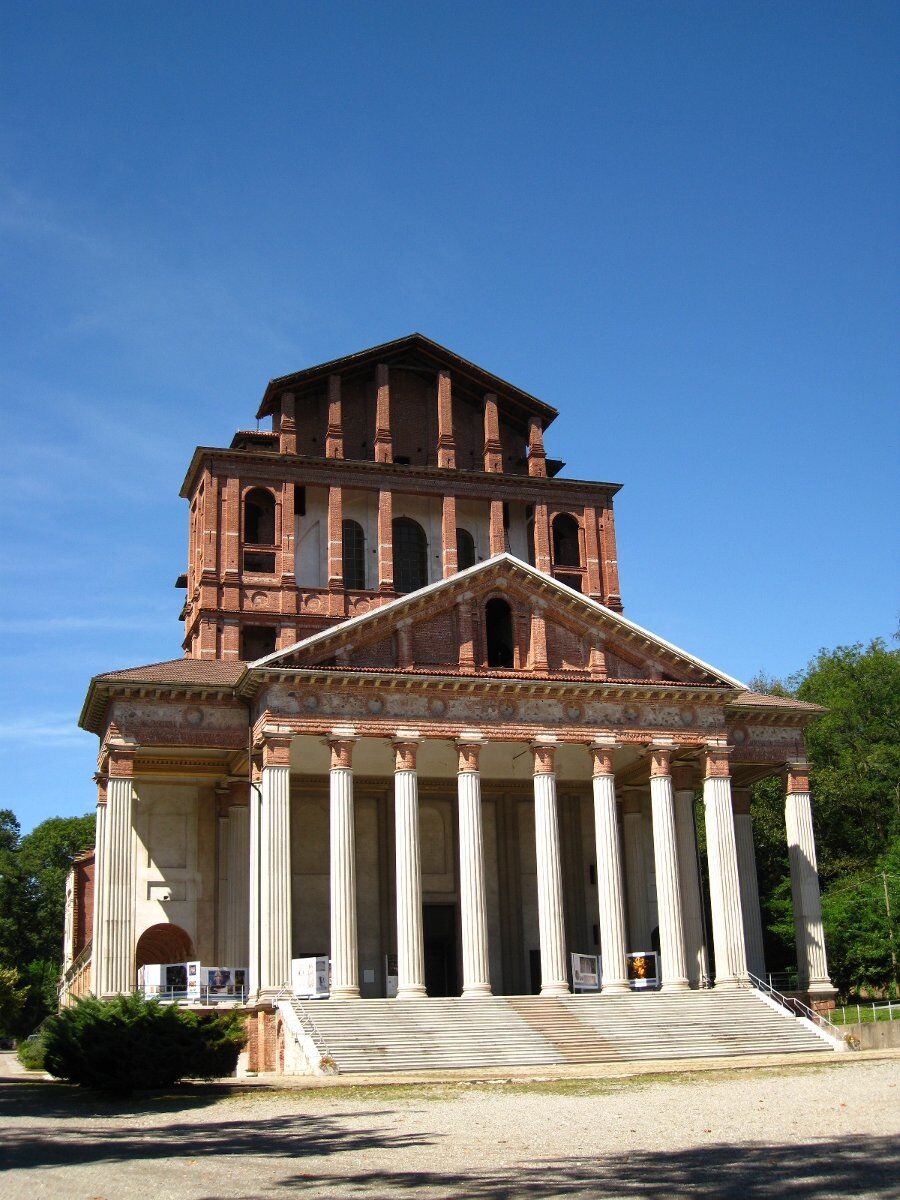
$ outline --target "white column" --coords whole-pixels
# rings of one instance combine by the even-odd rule
[[[355,842],[352,753],[355,738],[344,735],[328,739],[331,757],[330,780],[330,890],[331,912],[331,998],[359,998],[359,981],[355,860]]]
[[[556,785],[554,766],[555,746],[541,741],[532,742],[534,762],[535,829],[540,952],[541,958],[541,995],[564,994],[569,992],[566,964],[564,910]]]
[[[106,858],[106,837],[107,783],[103,774],[99,773],[94,776],[98,789],[95,832],[95,863],[94,898],[92,922],[91,989],[96,996],[102,995],[101,986],[103,981],[104,969],[101,965],[106,955],[106,879],[103,865]]]
[[[765,966],[764,947],[749,791],[745,789],[733,789],[732,796],[736,847],[740,885],[741,901],[748,971],[761,979],[765,979]]]
[[[615,780],[612,764],[615,742],[592,742],[593,777],[592,781],[594,804],[602,978],[602,990],[612,993],[629,991],[626,962],[626,938],[622,872],[619,847],[619,835]]]
[[[136,745],[128,739],[114,738],[107,745],[107,763],[109,774],[106,785],[106,800],[96,863],[95,894],[99,900],[92,959],[92,991],[101,997],[132,992],[136,984],[133,927],[134,887],[134,867],[132,814],[133,798],[133,774]]]
[[[491,994],[485,884],[485,875],[479,757],[482,741],[462,739],[456,742],[458,753],[458,804],[463,981],[463,996],[482,996]]]
[[[675,763],[672,768],[675,806],[675,819],[686,965],[689,984],[692,988],[698,988],[709,973],[708,958],[705,944],[702,902],[697,852],[697,843],[694,819],[694,769],[687,764]]]
[[[246,804],[229,806],[228,833],[228,899],[226,923],[226,966],[241,968],[248,965],[249,863],[249,818],[250,810]],[[246,783],[242,786],[246,791]]]
[[[394,741],[395,757],[395,833],[398,981],[397,1000],[425,996],[422,893],[416,758],[418,739],[398,739]]]
[[[650,783],[655,870],[660,943],[661,991],[687,990],[688,983],[684,943],[674,811],[674,797],[670,769],[671,747],[652,746]]]
[[[649,923],[647,896],[646,863],[644,853],[643,824],[640,793],[637,789],[631,788],[625,791],[622,806],[622,817],[629,942],[631,952],[651,951],[651,931]]]
[[[791,881],[798,965],[799,986],[813,993],[822,992],[833,996],[834,989],[828,974],[809,784],[809,768],[805,762],[793,761],[788,763],[788,775],[785,813],[791,875]]]
[[[731,750],[725,746],[708,746],[706,756],[706,774],[703,791],[710,887],[710,896],[715,967],[715,983],[717,987],[736,987],[746,978],[746,959],[738,868],[735,841],[728,756]]]
[[[257,996],[260,990],[261,970],[261,929],[260,925],[262,880],[261,845],[262,780],[260,764],[254,760],[251,764],[251,785],[249,791],[248,818],[249,866],[248,906],[247,911],[248,935],[248,971],[247,984],[249,996]]]
[[[260,898],[259,911],[259,993],[271,996],[290,984],[291,953],[290,768],[290,736],[269,736],[264,741],[259,824]]]

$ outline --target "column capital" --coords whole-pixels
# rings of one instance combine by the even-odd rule
[[[399,735],[391,740],[395,756],[395,771],[415,771],[419,745],[422,740],[418,735],[414,734],[410,736]]]
[[[810,784],[809,780],[810,768],[809,763],[805,760],[788,760],[786,764],[786,773],[787,777],[786,788],[788,794],[810,792]]]
[[[549,742],[535,740],[530,743],[533,756],[533,775],[553,775],[555,771],[555,762],[556,744]]]
[[[324,739],[330,751],[330,770],[352,768],[352,757],[354,744],[360,739],[353,733],[340,731],[334,731]]]
[[[106,772],[109,779],[133,777],[136,753],[138,746],[136,740],[119,736],[109,739],[104,752]]]
[[[696,785],[696,769],[693,762],[678,761],[672,764],[671,769],[673,780],[673,786],[676,791],[693,791]]]
[[[655,741],[650,744],[650,778],[671,777],[671,756],[675,747],[671,742],[665,743]]]
[[[705,752],[705,770],[704,775],[705,779],[716,778],[730,778],[730,769],[729,758],[733,749],[723,741],[706,743]]]
[[[615,776],[612,763],[615,752],[621,745],[610,736],[601,735],[591,741],[588,747],[592,762],[592,776]]]
[[[270,727],[264,727],[259,740],[258,747],[261,752],[263,769],[278,766],[287,767],[290,763],[290,751],[292,736],[290,732],[271,729]]]
[[[457,739],[455,743],[458,755],[458,774],[467,773],[477,773],[479,769],[479,758],[482,747],[486,744],[485,739],[481,738],[463,736]]]

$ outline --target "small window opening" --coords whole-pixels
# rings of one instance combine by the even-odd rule
[[[305,487],[299,486],[294,489],[294,511],[295,515],[306,516],[306,491]]]
[[[276,648],[276,631],[274,627],[260,626],[245,626],[241,631],[241,661],[254,661],[274,652]]]
[[[395,590],[399,593],[409,593],[425,586],[428,581],[427,539],[424,531],[418,523],[410,518],[402,517],[393,520],[392,527],[394,578]]]
[[[244,503],[244,542],[254,545],[275,545],[275,502],[271,493],[263,489],[256,488],[247,493]]]
[[[275,574],[275,554],[272,552],[245,550],[243,554],[243,568],[246,573],[267,574]]]
[[[365,574],[365,536],[361,525],[356,520],[349,519],[342,521],[342,554],[344,587],[353,590],[364,590],[366,585]]]
[[[560,514],[553,520],[553,549],[554,565],[581,567],[579,536],[579,527],[577,522],[570,514]]]
[[[457,563],[459,571],[474,566],[476,560],[475,543],[472,534],[466,529],[457,527],[456,534]]]
[[[513,665],[513,630],[512,611],[509,604],[498,596],[489,600],[485,607],[485,626],[488,666],[509,670]]]

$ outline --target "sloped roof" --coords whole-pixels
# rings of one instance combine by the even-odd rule
[[[791,709],[813,713],[827,711],[824,707],[814,703],[776,695],[745,691],[733,698],[730,705],[751,708],[766,708]]]
[[[446,591],[465,590],[481,576],[498,575],[524,582],[532,589],[552,590],[569,605],[581,607],[585,615],[632,640],[637,639],[667,656],[673,656],[710,677],[709,683],[746,692],[746,685],[592,599],[582,594],[508,553],[503,552],[473,566],[341,623],[320,631],[288,647],[274,652],[250,664],[250,668],[289,666],[293,656],[316,647],[338,646],[343,642],[351,642],[368,627],[393,621],[401,617],[406,610],[417,609]]]
[[[344,373],[382,363],[389,365],[402,362],[405,355],[412,353],[437,368],[448,367],[482,391],[496,393],[499,399],[526,414],[532,414],[542,417],[545,428],[558,414],[557,410],[530,394],[487,371],[420,333],[412,333],[403,337],[271,380],[267,386],[256,416],[262,418],[276,410],[278,393],[311,383],[335,373]]]
[[[118,682],[177,683],[214,686],[234,686],[244,671],[246,664],[242,662],[206,659],[181,658],[99,674],[91,682]]]

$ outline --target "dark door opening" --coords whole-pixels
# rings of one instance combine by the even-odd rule
[[[455,904],[423,904],[423,929],[426,991],[432,997],[459,996],[457,956],[456,909]]]

